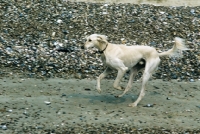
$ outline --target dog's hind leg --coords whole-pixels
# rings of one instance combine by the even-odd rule
[[[138,64],[134,66],[131,70],[131,71],[128,83],[126,88],[122,94],[115,97],[122,97],[125,93],[126,95],[126,91],[127,93],[132,87],[134,77],[137,75],[138,71],[142,70],[145,66],[145,63],[142,64],[142,66],[139,62]]]
[[[101,92],[100,83],[101,79],[105,78],[112,70],[108,67],[107,67],[104,72],[100,74],[100,75],[97,79],[97,84],[96,88],[100,94]]]
[[[145,68],[142,78],[142,88],[140,92],[139,96],[135,102],[130,104],[128,105],[132,107],[138,106],[137,105],[141,100],[144,96],[145,94],[145,87],[148,81],[152,74],[157,68],[158,64],[159,66],[160,61],[159,56],[158,58],[150,60],[148,61],[147,59]]]

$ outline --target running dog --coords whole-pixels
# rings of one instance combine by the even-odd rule
[[[152,74],[157,68],[160,62],[160,57],[167,56],[171,56],[176,55],[178,51],[187,50],[187,49],[184,43],[183,39],[176,37],[175,39],[175,43],[172,49],[169,50],[164,52],[158,53],[155,48],[148,46],[130,46],[113,44],[108,42],[106,35],[93,34],[88,37],[84,47],[86,49],[93,47],[97,48],[101,54],[102,61],[107,67],[103,73],[97,78],[97,85],[96,87],[99,93],[101,92],[100,83],[101,79],[102,79],[108,75],[112,70],[112,69],[116,69],[118,71],[117,76],[114,82],[113,87],[119,90],[123,90],[121,86],[119,86],[119,82],[126,72],[126,71],[130,69],[130,77],[127,85],[123,93],[115,97],[121,97],[132,87],[133,79],[136,75],[138,71],[144,69],[143,75],[142,78],[142,87],[139,96],[135,102],[130,104],[129,105],[129,106],[134,107],[138,105],[138,104],[144,96],[145,94],[145,86],[147,82]]]

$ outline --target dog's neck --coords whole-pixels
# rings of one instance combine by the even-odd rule
[[[108,43],[106,43],[106,45],[104,49],[102,50],[97,51],[101,54],[105,51],[108,45]]]

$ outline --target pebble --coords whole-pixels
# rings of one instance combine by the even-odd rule
[[[8,112],[12,112],[14,110],[10,109],[9,108]]]
[[[45,104],[50,105],[51,103],[52,102],[46,101],[44,101]]]
[[[190,79],[190,82],[195,82],[195,80],[194,79]]]
[[[85,88],[85,91],[91,91],[91,89],[87,88]]]
[[[148,105],[144,105],[144,107],[153,107],[155,105],[151,104],[146,104]]]
[[[200,108],[200,104],[199,106],[195,106],[198,108]]]
[[[172,99],[168,97],[165,99],[170,100]]]
[[[1,125],[3,126],[0,126],[3,130],[7,130],[7,126],[5,125]]]

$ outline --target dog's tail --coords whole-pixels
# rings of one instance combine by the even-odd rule
[[[169,50],[164,52],[160,53],[159,54],[160,57],[164,56],[179,57],[181,56],[181,52],[184,50],[189,50],[185,45],[185,44],[184,40],[178,37],[175,38],[175,43],[172,49]]]

